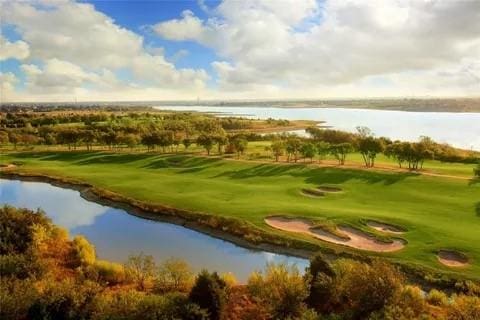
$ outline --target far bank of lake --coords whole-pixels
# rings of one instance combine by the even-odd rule
[[[273,107],[195,106],[158,106],[156,109],[182,111],[196,111],[213,113],[222,116],[240,116],[250,118],[269,119],[305,120],[326,121],[322,124],[336,129],[354,132],[357,126],[367,126],[378,136],[383,136],[398,140],[415,141],[421,136],[428,136],[440,143],[447,143],[459,148],[480,150],[480,113],[430,112],[385,111],[381,110],[337,108],[301,108]]]

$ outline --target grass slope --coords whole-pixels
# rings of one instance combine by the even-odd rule
[[[50,174],[78,179],[140,200],[208,213],[245,219],[266,230],[280,234],[283,232],[273,230],[264,223],[264,217],[273,214],[284,214],[321,219],[360,226],[362,219],[372,219],[405,227],[409,231],[400,237],[408,241],[407,247],[399,252],[380,254],[396,260],[430,267],[480,279],[480,213],[478,209],[480,201],[480,183],[470,183],[466,180],[417,175],[409,173],[394,173],[343,169],[310,167],[302,164],[292,165],[259,164],[184,155],[131,154],[97,152],[60,152],[56,153],[13,153],[2,156],[2,162],[21,161],[25,164],[19,167],[18,171]],[[460,250],[468,255],[472,262],[470,266],[460,269],[452,269],[442,266],[437,260],[435,253],[443,248]],[[319,185],[338,185],[344,192],[320,198],[306,197],[299,191],[303,188],[312,188]]]

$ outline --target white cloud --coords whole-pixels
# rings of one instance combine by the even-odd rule
[[[386,86],[376,86],[369,78],[381,76],[393,83],[398,79],[414,72],[416,88],[409,88],[416,94],[467,94],[479,89],[471,74],[463,70],[467,60],[471,66],[480,63],[480,1],[328,1],[321,7],[314,1],[246,1],[224,0],[213,12],[209,19],[203,20],[189,13],[177,19],[159,23],[153,27],[159,36],[173,40],[193,40],[215,50],[224,60],[211,64],[218,74],[220,89],[232,92],[242,89],[246,95],[262,95],[264,90],[294,95],[321,96],[331,92],[338,93],[340,88],[350,88],[341,95],[350,95],[354,92],[363,95],[379,94]],[[396,83],[398,87],[397,94],[407,91],[406,85]]]
[[[6,39],[0,34],[0,61],[5,60],[11,58],[19,60],[23,60],[29,56],[29,47],[27,43],[23,41],[19,40],[15,41],[16,42],[11,42]]]
[[[7,2],[2,4],[6,24],[13,25],[24,41],[18,43],[24,45],[28,44],[30,51],[29,60],[21,67],[27,78],[26,94],[38,94],[43,92],[44,96],[55,93],[75,94],[116,89],[121,92],[127,88],[141,86],[145,88],[158,87],[181,91],[196,90],[203,88],[208,77],[203,69],[177,69],[173,63],[166,61],[162,50],[145,47],[143,37],[116,24],[111,18],[96,10],[93,5],[68,1],[28,1],[26,2]],[[120,81],[115,76],[116,70],[128,70],[133,78]]]

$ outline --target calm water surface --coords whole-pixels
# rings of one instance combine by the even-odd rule
[[[95,245],[99,258],[119,262],[125,262],[130,254],[142,252],[155,256],[157,263],[172,256],[183,259],[197,271],[205,268],[222,272],[233,272],[239,280],[244,281],[252,271],[262,269],[267,262],[285,262],[291,264],[295,264],[303,271],[307,264],[307,260],[267,252],[250,250],[232,244],[177,225],[147,220],[130,215],[123,210],[100,205],[83,199],[78,191],[60,188],[46,183],[15,181],[0,179],[0,204],[5,204],[32,209],[42,208],[55,223],[69,230],[71,235],[83,234]]]
[[[357,126],[367,126],[378,136],[385,136],[389,138],[410,141],[415,141],[422,135],[429,136],[438,142],[450,144],[462,148],[480,150],[480,113],[455,113],[433,112],[414,112],[335,108],[287,108],[265,107],[229,107],[207,106],[162,106],[156,108],[163,109],[185,111],[191,110],[218,113],[225,115],[240,115],[251,118],[265,119],[269,118],[295,120],[310,120],[325,121],[328,126],[347,131],[354,132]]]

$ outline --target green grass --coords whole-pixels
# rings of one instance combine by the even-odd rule
[[[398,252],[381,254],[394,260],[401,261],[480,279],[480,183],[472,183],[467,180],[427,176],[410,173],[395,173],[361,170],[311,167],[302,164],[292,165],[262,164],[183,155],[129,154],[98,152],[59,152],[55,153],[13,153],[2,156],[2,162],[21,161],[25,164],[17,169],[22,172],[41,173],[74,178],[144,201],[219,215],[244,219],[263,229],[280,234],[286,234],[269,228],[263,221],[266,216],[273,214],[294,215],[338,223],[347,223],[359,226],[362,220],[369,219],[391,223],[405,228],[409,231],[401,236],[409,242],[406,248]],[[469,267],[458,269],[447,268],[437,262],[435,252],[443,248],[456,249],[468,255],[472,262]],[[343,193],[329,194],[322,198],[305,197],[299,191],[303,188],[313,188],[319,185],[336,185],[343,189]]]

